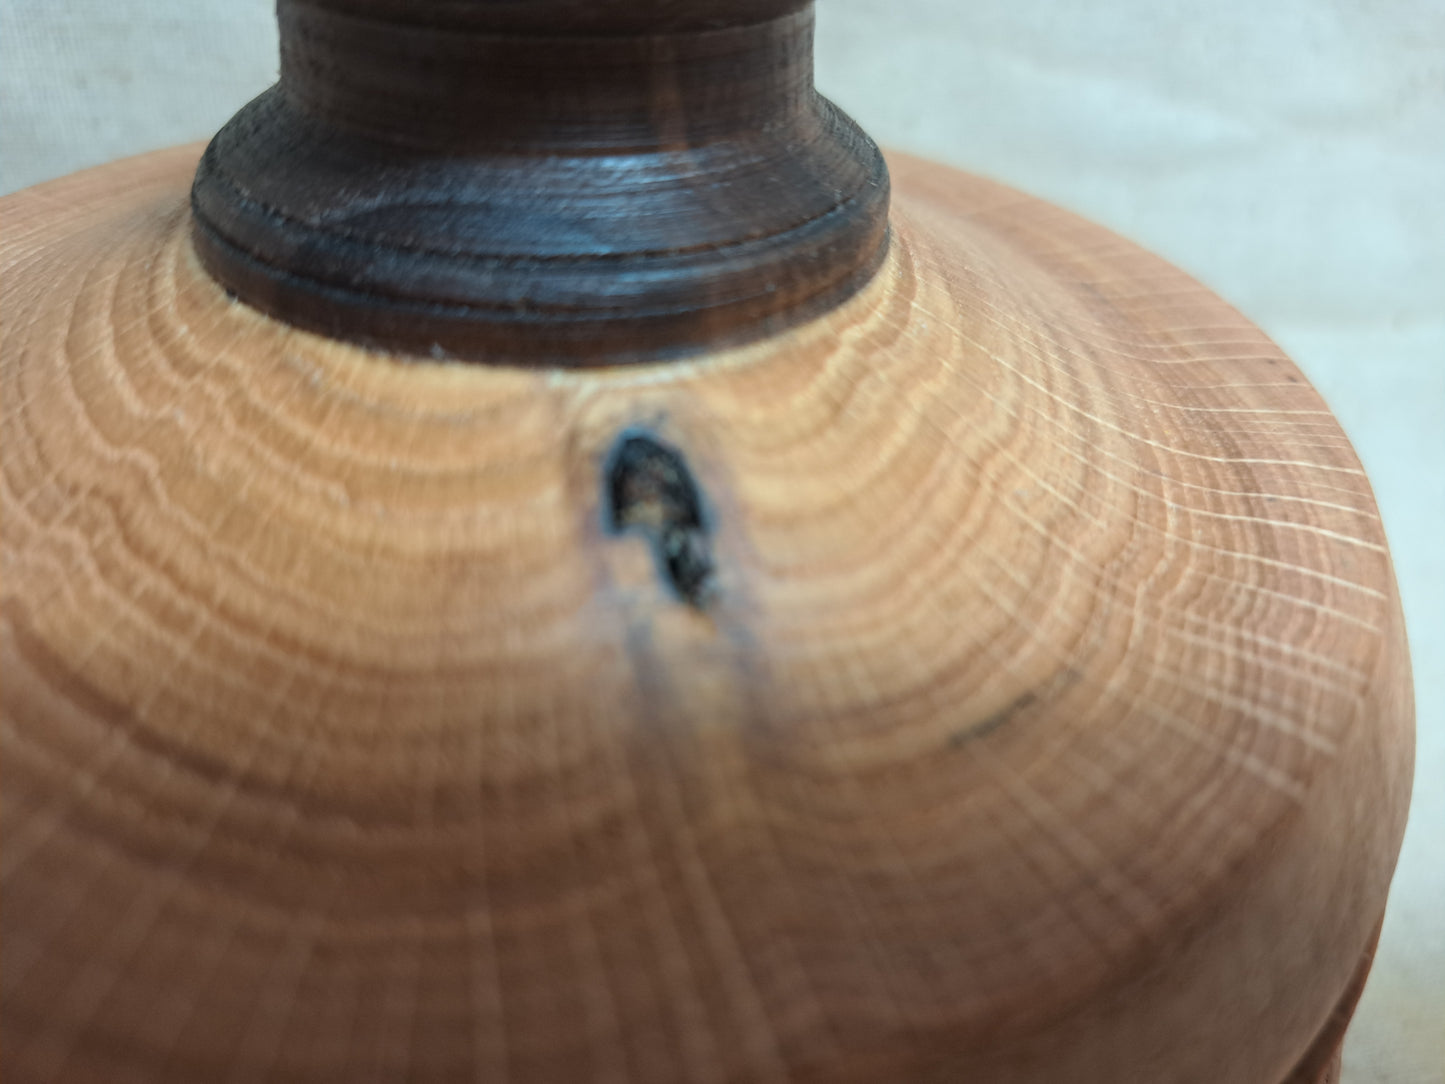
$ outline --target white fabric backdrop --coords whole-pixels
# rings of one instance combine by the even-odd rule
[[[982,172],[1084,213],[1174,260],[1240,307],[1293,354],[1341,416],[1373,478],[1393,545],[1414,651],[1420,735],[1415,803],[1378,961],[1346,1048],[1346,1080],[1352,1084],[1445,1084],[1445,4],[1438,0],[1214,0],[966,0],[822,0],[819,13],[818,83],[881,141]],[[143,150],[207,136],[239,106],[274,80],[276,39],[270,0],[0,0],[0,192]]]

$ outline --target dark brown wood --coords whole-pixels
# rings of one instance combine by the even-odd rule
[[[273,315],[331,336],[425,354],[580,366],[658,358],[773,332],[836,305],[871,277],[887,246],[888,177],[876,145],[812,87],[812,5],[799,2],[487,4],[382,0],[280,0],[281,81],[223,127],[200,161],[192,194],[196,245],[208,270],[241,299]]]

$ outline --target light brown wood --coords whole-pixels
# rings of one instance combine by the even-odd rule
[[[288,328],[228,299],[200,268],[187,238],[192,147],[125,161],[4,200],[3,293],[3,1040],[9,1080],[688,1080],[1284,1081],[1338,1006],[1379,921],[1405,818],[1413,743],[1408,658],[1386,545],[1366,476],[1327,407],[1265,335],[1185,275],[1094,225],[993,183],[895,155],[891,254],[872,284],[831,314],[754,345],[666,366],[558,372],[398,361]],[[666,584],[643,532],[610,533],[604,481],[620,433],[644,430],[683,457],[705,504],[709,590],[689,603]]]

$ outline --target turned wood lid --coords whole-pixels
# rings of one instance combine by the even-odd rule
[[[699,1081],[1318,1084],[1363,981],[1404,825],[1412,765],[1410,667],[1389,556],[1368,479],[1327,406],[1268,337],[1190,277],[1101,228],[1006,187],[903,155],[882,156],[810,88],[807,6],[793,3],[282,2],[283,80],[202,148],[158,151],[0,200],[0,1037],[8,1081]]]
[[[280,0],[281,81],[222,128],[200,163],[192,196],[197,244],[207,268],[241,299],[275,316],[338,338],[430,356],[580,366],[664,357],[758,337],[823,312],[856,291],[875,271],[886,247],[887,173],[877,146],[812,87],[812,4],[797,2],[696,3],[491,3]]]
[[[1327,1060],[1383,904],[1409,794],[1411,709],[1403,628],[1375,504],[1355,456],[1319,398],[1266,336],[1184,275],[1093,225],[965,174],[895,156],[894,243],[874,281],[842,306],[779,337],[685,362],[571,371],[408,363],[296,330],[227,298],[194,257],[185,200],[195,149],[118,164],[9,198],[0,284],[3,478],[3,1039],[13,1079],[428,1079],[1179,1081],[1276,1083]]]

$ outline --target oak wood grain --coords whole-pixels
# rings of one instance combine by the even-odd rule
[[[186,195],[198,147],[126,161],[7,197],[0,259],[3,541],[0,1033],[10,1080],[689,1080],[1283,1081],[1307,1054],[1351,983],[1379,920],[1404,823],[1413,748],[1408,658],[1384,535],[1365,474],[1325,404],[1269,338],[1185,275],[1097,226],[989,181],[894,155],[893,245],[877,277],[838,309],[765,341],[665,365],[569,371],[401,361],[293,329],[225,296],[191,250]],[[669,571],[672,550],[705,562],[707,589],[689,595]]]

